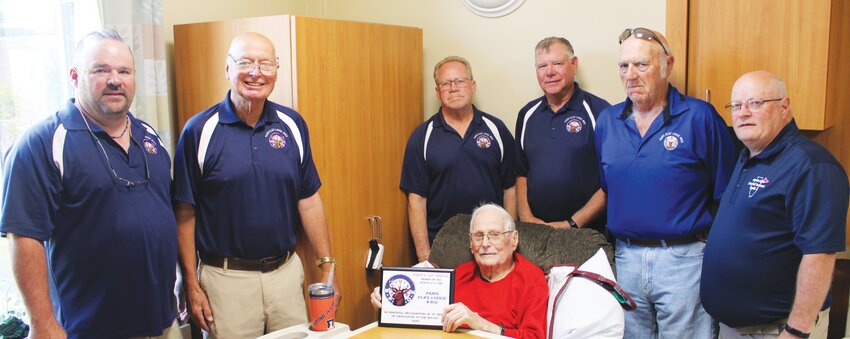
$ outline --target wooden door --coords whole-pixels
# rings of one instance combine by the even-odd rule
[[[691,0],[689,6],[687,70],[687,94],[705,100],[706,90],[710,91],[710,101],[729,124],[731,113],[723,108],[729,101],[732,85],[740,75],[753,70],[764,69],[777,74],[788,82],[788,95],[794,100],[796,122],[801,129],[822,130],[832,125],[825,111],[830,15],[830,1],[769,0]]]
[[[406,200],[398,187],[405,142],[412,131],[422,120],[423,99],[422,78],[422,33],[421,29],[302,17],[296,17],[294,26],[295,48],[296,105],[311,127],[311,136],[316,164],[324,184],[321,191],[330,223],[333,250],[338,262],[337,275],[343,295],[342,305],[337,312],[337,319],[356,328],[377,320],[369,301],[369,292],[379,284],[379,272],[366,273],[365,264],[371,232],[367,218],[373,214],[383,218],[384,266],[409,266],[413,264],[406,214]],[[316,281],[318,272],[314,270],[307,274],[308,281]],[[304,247],[305,258],[312,258],[313,254]]]
[[[174,56],[177,110],[176,117],[175,135],[179,135],[186,121],[197,113],[223,100],[230,85],[226,78],[225,68],[228,49],[231,41],[235,36],[247,32],[261,32],[273,42],[280,65],[274,90],[268,99],[286,106],[293,107],[291,60],[290,16],[284,15],[263,17],[178,25],[174,25]]]
[[[177,82],[177,128],[178,134],[189,117],[223,99],[229,85],[225,78],[224,68],[227,49],[232,38],[240,33],[255,31],[268,36],[275,45],[281,66],[275,89],[270,100],[295,108],[308,123],[315,164],[323,184],[320,190],[328,219],[333,253],[337,260],[337,279],[344,297],[335,319],[356,329],[377,319],[369,301],[369,293],[379,282],[379,272],[368,273],[365,264],[371,232],[367,218],[376,215],[383,218],[384,266],[409,266],[414,264],[406,215],[406,200],[398,187],[405,143],[412,130],[422,122],[423,98],[422,78],[423,68],[422,30],[414,28],[282,15],[175,26],[175,70]],[[299,234],[297,249],[305,268],[305,284],[318,282],[320,272],[314,264],[315,256],[303,234]]]

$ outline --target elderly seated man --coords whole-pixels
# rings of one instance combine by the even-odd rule
[[[548,286],[542,270],[521,255],[515,252],[519,242],[519,236],[512,218],[506,210],[496,204],[485,204],[475,209],[471,216],[469,239],[474,261],[463,263],[455,269],[455,294],[456,302],[444,308],[442,322],[444,331],[452,332],[461,326],[517,338],[545,338],[545,333],[548,291]],[[371,301],[374,307],[381,308],[381,295],[377,286],[371,295]]]

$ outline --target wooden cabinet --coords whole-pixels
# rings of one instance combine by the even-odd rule
[[[850,167],[850,42],[850,1],[840,0],[667,0],[667,37],[677,58],[671,80],[680,89],[685,88],[688,95],[703,98],[706,89],[711,89],[711,102],[729,122],[729,112],[722,108],[730,100],[731,88],[737,78],[749,71],[763,69],[776,73],[786,80],[793,114],[799,126],[807,136],[827,148],[842,164],[846,172]],[[845,242],[850,245],[850,231]],[[850,213],[846,223],[850,224]]]
[[[807,136],[827,148],[842,164],[846,172],[850,166],[850,39],[850,0],[667,0],[667,37],[676,56],[671,82],[691,96],[704,98],[707,89],[711,92],[710,101],[729,123],[731,114],[722,107],[730,100],[731,90],[735,80],[746,72],[761,69],[771,71],[786,80],[792,113],[798,125]],[[847,309],[834,304],[829,323],[843,326],[830,326],[829,338],[844,337]],[[850,244],[850,230],[844,243]],[[849,215],[845,225],[850,224]]]
[[[365,263],[371,231],[367,217],[374,215],[383,217],[384,264],[388,266],[410,266],[413,262],[406,216],[406,200],[398,187],[405,143],[410,133],[423,119],[423,63],[422,30],[415,28],[283,15],[174,26],[175,77],[178,108],[177,126],[180,130],[189,117],[223,99],[229,87],[224,71],[226,55],[230,40],[242,32],[255,31],[266,35],[274,42],[281,65],[276,87],[270,99],[298,110],[309,124],[315,162],[324,186],[319,191],[324,201],[330,229],[333,252],[337,260],[337,275],[343,298],[335,319],[356,328],[376,320],[376,315],[369,302],[369,293],[379,282],[380,276],[367,274]],[[304,263],[307,284],[317,282],[320,274],[314,263],[315,257],[302,233],[299,237],[298,252]]]
[[[843,0],[821,0],[809,1],[787,0],[668,0],[668,31],[676,53],[677,73],[685,75],[688,95],[705,99],[707,91],[710,92],[710,101],[729,123],[731,114],[723,108],[729,101],[732,85],[739,76],[752,70],[763,69],[776,73],[787,81],[794,115],[800,128],[806,130],[825,130],[836,124],[836,116],[846,111],[850,72],[845,64],[850,57],[850,45],[847,40],[850,4]]]

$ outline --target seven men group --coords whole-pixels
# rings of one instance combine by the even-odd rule
[[[406,146],[400,188],[407,194],[410,229],[419,261],[428,261],[431,243],[448,218],[487,203],[501,204],[514,219],[560,227],[588,227],[609,232],[616,241],[617,280],[639,305],[636,311],[626,313],[626,338],[711,338],[718,334],[712,316],[719,320],[720,338],[801,337],[823,332],[830,302],[828,289],[836,252],[843,251],[849,187],[845,171],[829,152],[801,135],[793,120],[785,82],[767,71],[748,73],[735,83],[730,104],[734,133],[745,146],[736,164],[731,134],[711,104],[686,96],[668,83],[675,57],[660,33],[637,27],[620,35],[619,73],[627,98],[615,106],[579,87],[575,80],[579,62],[570,42],[560,37],[544,38],[534,49],[536,76],[544,94],[519,110],[514,138],[502,121],[471,104],[477,86],[468,60],[447,56],[434,67],[435,91],[442,104],[439,111],[413,132]],[[129,113],[135,89],[133,59],[129,47],[112,30],[91,33],[79,42],[70,76],[77,93],[67,106],[29,131],[6,155],[0,231],[11,238],[14,273],[31,316],[33,337],[181,337],[176,329],[173,288],[178,260],[183,272],[190,312],[195,322],[215,338],[248,338],[306,321],[301,261],[294,252],[296,228],[304,230],[325,275],[334,261],[306,124],[296,111],[267,100],[274,87],[279,65],[272,42],[257,32],[235,37],[224,61],[231,88],[222,101],[188,120],[175,151],[173,189],[168,151],[152,128]]]

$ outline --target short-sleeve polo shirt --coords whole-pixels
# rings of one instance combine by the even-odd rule
[[[725,324],[734,327],[764,324],[788,317],[794,301],[798,270],[804,254],[841,252],[845,249],[845,227],[850,189],[847,176],[841,165],[826,149],[802,135],[793,119],[763,152],[751,158],[747,148],[742,151],[722,200],[705,249],[701,288],[703,304],[711,315]],[[823,307],[829,307],[830,301],[828,297]]]
[[[566,220],[585,205],[592,195],[600,188],[598,159],[594,137],[594,131],[599,114],[611,105],[608,102],[590,93],[583,91],[575,82],[573,94],[566,104],[554,113],[544,96],[529,102],[519,111],[516,126],[516,134],[518,160],[517,165],[517,175],[527,177],[527,199],[533,215],[547,222],[552,222]],[[594,224],[604,225],[604,218],[594,220]]]
[[[711,206],[721,198],[734,164],[734,146],[726,124],[711,105],[701,100],[685,96],[669,85],[667,105],[650,126],[642,138],[630,110],[632,103],[630,99],[602,111],[595,133],[602,174],[602,187],[608,195],[607,214],[609,231],[618,238],[669,239],[686,237],[707,230],[712,223]]]
[[[426,208],[429,237],[432,242],[437,232],[448,219],[459,213],[471,213],[474,208],[484,203],[503,204],[504,190],[513,187],[516,181],[515,162],[515,144],[510,132],[501,120],[474,107],[474,115],[465,135],[461,137],[457,131],[447,124],[441,112],[435,114],[413,132],[407,143],[403,162],[400,187],[405,193],[413,193],[427,198]]]
[[[295,110],[266,100],[261,116],[253,128],[240,119],[232,108],[229,90],[224,100],[189,119],[179,139],[175,157],[175,200],[193,205],[196,212],[196,242],[199,251],[221,256],[257,259],[282,255],[296,246],[295,230],[302,226],[297,202],[316,194],[321,183],[313,160],[306,123]]]
[[[91,132],[71,99],[63,109],[32,127],[15,144],[6,156],[4,163],[4,185],[0,231],[45,242],[53,301],[58,321],[72,338],[103,338],[155,336],[174,321],[176,304],[173,292],[177,259],[177,230],[170,199],[171,181],[171,159],[154,129],[128,112],[131,142],[127,152],[97,125],[88,120]],[[109,173],[113,168],[116,176],[138,184],[129,186]]]

